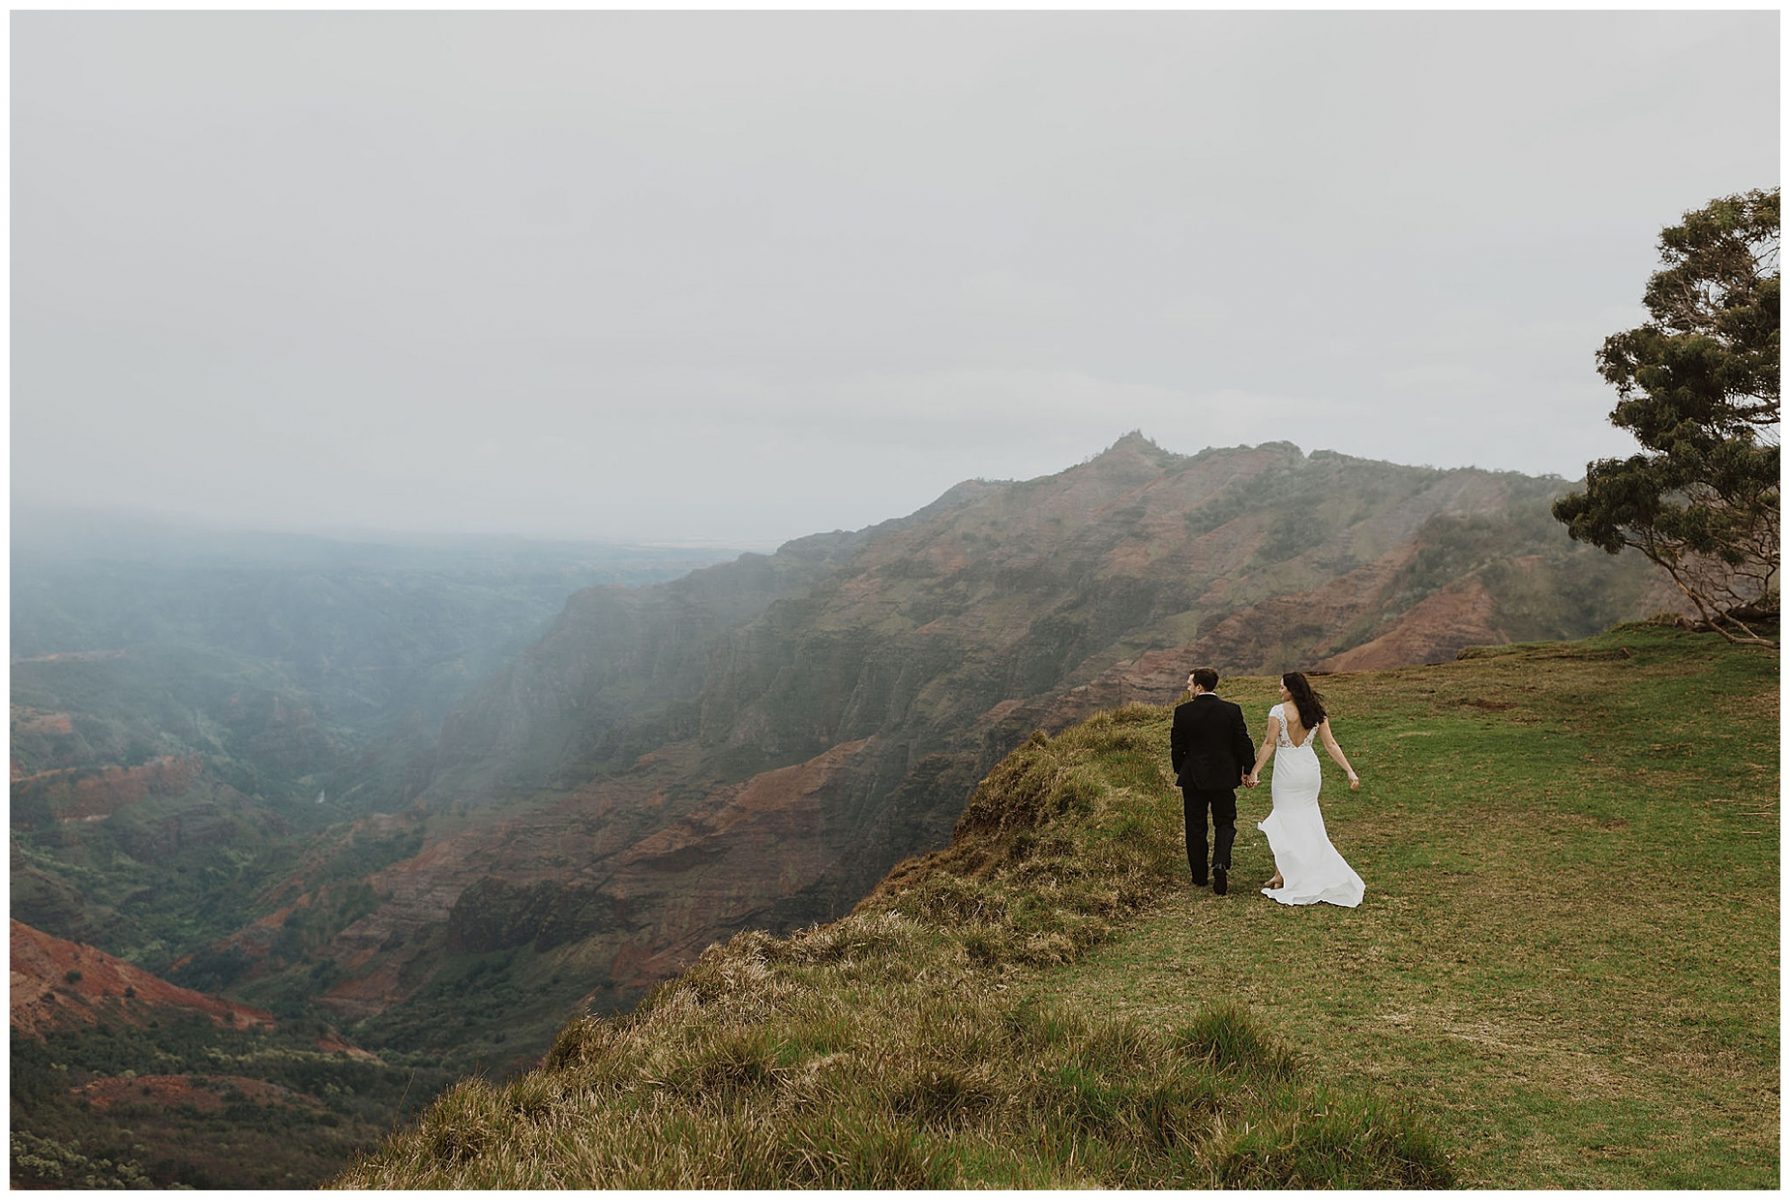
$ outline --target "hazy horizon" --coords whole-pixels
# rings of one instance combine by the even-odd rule
[[[1051,476],[1087,462],[1113,447],[1109,443],[1062,467],[1023,479],[971,476],[955,481],[907,511],[883,513],[858,526],[818,527],[795,533],[776,542],[738,543],[698,539],[684,540],[561,536],[502,529],[476,531],[448,528],[396,528],[354,523],[247,523],[224,515],[179,513],[142,508],[80,506],[15,500],[13,508],[14,535],[38,518],[91,520],[101,525],[132,521],[212,533],[362,541],[507,540],[584,543],[623,546],[732,550],[769,553],[788,541],[815,534],[856,530],[910,515],[960,484],[968,482],[1010,483]],[[1268,442],[1230,446],[1208,446],[1182,454],[1187,458],[1205,451],[1250,450]],[[1306,458],[1318,453],[1341,453],[1324,447],[1297,446]],[[1469,466],[1437,468],[1447,470],[1501,470]],[[1142,435],[1163,450],[1169,449],[1140,429]],[[1437,467],[1426,463],[1395,463],[1399,466]],[[1544,473],[1534,477],[1571,479]],[[1390,462],[1357,454],[1351,457]]]
[[[121,509],[272,531],[465,534],[752,549],[912,513],[964,478],[1025,479],[1064,470],[1136,428],[1173,453],[1278,440],[1383,461],[1579,477],[1588,459],[1631,452],[1592,357],[1604,336],[1637,323],[1660,228],[1716,196],[1778,183],[1777,12],[1507,12],[1341,13],[21,12],[13,17],[13,497],[16,504]]]

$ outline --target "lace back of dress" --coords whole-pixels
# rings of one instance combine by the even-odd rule
[[[1307,730],[1303,741],[1299,743],[1292,742],[1290,734],[1290,723],[1287,710],[1288,706],[1280,703],[1271,710],[1271,715],[1277,716],[1279,722],[1278,743],[1280,747],[1292,750],[1302,750],[1311,748],[1315,730]]]

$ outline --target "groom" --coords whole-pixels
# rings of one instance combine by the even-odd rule
[[[1207,811],[1210,807],[1215,833],[1211,862],[1213,891],[1219,895],[1227,894],[1231,852],[1235,838],[1236,806],[1235,792],[1256,757],[1240,706],[1215,696],[1218,674],[1208,667],[1191,671],[1187,684],[1193,698],[1175,708],[1171,732],[1171,762],[1183,795],[1187,855],[1195,887],[1206,886]]]

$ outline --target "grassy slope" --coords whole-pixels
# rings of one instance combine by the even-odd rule
[[[1463,1185],[1507,1187],[1774,1187],[1779,1177],[1779,834],[1776,657],[1737,651],[1708,636],[1630,626],[1586,642],[1495,649],[1461,663],[1325,680],[1345,747],[1366,783],[1352,799],[1327,769],[1326,812],[1333,839],[1369,883],[1367,902],[1357,911],[1285,909],[1246,894],[1241,904],[1187,896],[1073,968],[1041,975],[1031,986],[1090,1010],[1154,1021],[1181,1011],[1180,996],[1221,991],[1244,1003],[1331,1080],[1398,1091],[1440,1121]],[[1265,788],[1242,803],[1238,878],[1255,884],[1273,872],[1264,839],[1248,827],[1268,810]],[[1230,690],[1257,716],[1273,699],[1252,682]]]
[[[1167,709],[1133,705],[1017,751],[977,790],[949,850],[904,865],[848,919],[782,941],[750,933],[719,947],[625,1018],[574,1021],[540,1070],[502,1088],[467,1080],[337,1183],[349,1186],[1404,1186],[1773,1186],[1778,1178],[1776,661],[1678,631],[1630,626],[1589,642],[1506,648],[1455,664],[1326,680],[1339,734],[1368,785],[1349,799],[1330,776],[1327,810],[1333,838],[1370,884],[1362,909],[1281,909],[1243,887],[1224,899],[1185,888],[1178,803],[1166,780]],[[1251,826],[1268,808],[1267,789],[1245,795],[1237,879],[1269,874],[1265,844]],[[1256,727],[1273,696],[1270,680],[1230,682]]]

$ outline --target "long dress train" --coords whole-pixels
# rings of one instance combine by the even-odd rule
[[[1323,778],[1313,742],[1319,735],[1318,730],[1308,730],[1301,745],[1291,743],[1282,705],[1275,705],[1268,715],[1279,719],[1279,731],[1271,778],[1272,812],[1257,827],[1266,834],[1284,886],[1262,889],[1263,894],[1285,905],[1304,905],[1322,902],[1348,907],[1360,905],[1366,885],[1329,841],[1317,799]]]

